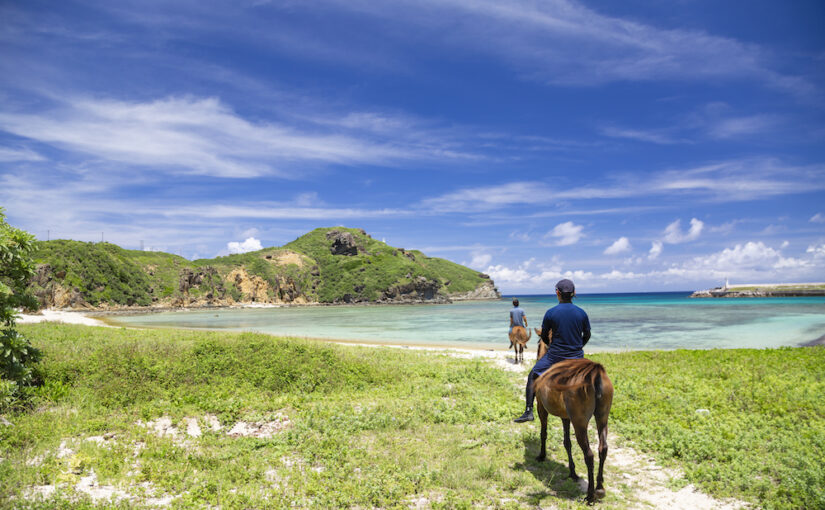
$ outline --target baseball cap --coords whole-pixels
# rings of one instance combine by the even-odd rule
[[[571,280],[567,279],[563,279],[556,283],[555,289],[563,293],[571,293],[575,292],[575,288],[574,284]]]

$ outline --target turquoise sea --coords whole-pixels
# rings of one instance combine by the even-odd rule
[[[576,296],[574,303],[586,310],[591,320],[592,336],[587,351],[608,350],[740,348],[757,348],[799,345],[825,336],[825,297],[691,299],[688,292],[663,293],[595,294]],[[113,316],[109,320],[124,326],[244,331],[254,331],[278,335],[346,340],[370,343],[393,343],[478,348],[506,348],[511,296],[494,301],[457,302],[450,304],[330,306],[196,310]],[[538,327],[546,310],[557,303],[555,295],[518,296],[528,317],[529,325]],[[535,332],[530,342],[530,351],[535,348]]]

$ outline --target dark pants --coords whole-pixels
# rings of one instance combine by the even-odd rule
[[[539,376],[550,368],[554,364],[567,359],[574,359],[583,358],[583,353],[576,356],[561,357],[548,351],[542,358],[538,360],[529,374],[528,377],[525,396],[527,409],[532,409],[534,397],[535,395],[533,387],[535,381]]]

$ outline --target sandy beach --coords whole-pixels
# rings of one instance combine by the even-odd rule
[[[59,322],[69,324],[79,324],[91,326],[111,327],[103,321],[90,317],[83,312],[47,309],[45,309],[36,314],[19,314],[17,324],[33,324],[43,322]]]

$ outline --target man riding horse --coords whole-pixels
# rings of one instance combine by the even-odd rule
[[[556,293],[559,304],[547,311],[542,322],[541,340],[549,344],[547,352],[535,365],[528,376],[525,395],[526,403],[526,408],[523,414],[513,421],[519,423],[534,420],[533,410],[534,392],[533,384],[537,378],[554,364],[562,360],[584,358],[583,348],[590,338],[591,334],[589,319],[585,311],[571,303],[575,293],[575,287],[572,281],[568,279],[562,279],[555,286]]]

